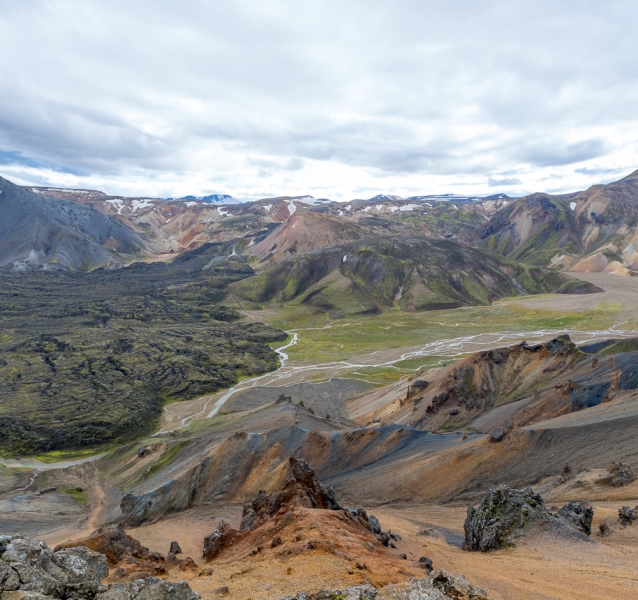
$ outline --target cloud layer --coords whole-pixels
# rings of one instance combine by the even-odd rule
[[[224,192],[240,197],[304,193],[343,199],[379,192],[410,194],[432,192],[493,193],[500,185],[509,195],[539,190],[566,191],[613,179],[638,167],[638,64],[635,60],[637,4],[629,1],[594,2],[589,0],[521,3],[504,0],[434,2],[430,0],[324,2],[165,0],[90,2],[79,0],[4,2],[0,23],[0,173],[21,183],[96,187],[112,193],[160,195]]]

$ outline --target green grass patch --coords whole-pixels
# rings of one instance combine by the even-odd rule
[[[324,312],[318,313],[305,307],[284,307],[279,310],[269,310],[262,315],[268,324],[299,334],[300,341],[285,350],[291,360],[316,364],[348,359],[358,355],[411,346],[419,347],[435,341],[502,331],[516,332],[547,330],[599,330],[609,328],[615,321],[614,317],[622,307],[618,305],[607,305],[579,313],[563,313],[556,311],[533,309],[508,303],[440,311],[412,313],[392,309],[375,316],[359,316],[355,318],[332,319]],[[443,358],[439,357],[414,358],[414,363],[395,365],[407,369],[413,369],[418,362],[434,366]],[[444,362],[451,362],[454,357],[444,357]],[[378,362],[384,362],[381,353]]]
[[[87,495],[85,491],[82,487],[76,486],[66,486],[64,487],[59,487],[58,491],[64,494],[69,496],[79,504],[87,506],[89,505],[89,500]]]
[[[114,448],[112,445],[78,450],[57,450],[37,455],[33,457],[45,464],[53,464],[58,462],[79,460],[96,456],[102,453],[106,453]]]

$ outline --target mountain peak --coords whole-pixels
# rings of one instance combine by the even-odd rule
[[[634,171],[620,180],[620,181],[624,181],[628,180],[637,179],[638,177],[638,169]]]

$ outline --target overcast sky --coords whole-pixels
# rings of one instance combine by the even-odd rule
[[[284,1],[262,0],[0,0],[0,175],[22,184],[95,188],[127,195],[173,196],[219,192],[242,198],[305,194],[336,199],[367,198],[379,192],[407,195],[438,193],[518,195],[534,191],[563,192],[617,179],[638,168],[638,3],[634,0],[534,0],[398,0]]]

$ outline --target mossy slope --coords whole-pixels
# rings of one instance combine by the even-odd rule
[[[438,240],[417,236],[385,236],[323,249],[294,256],[265,272],[233,284],[229,289],[231,296],[258,304],[295,302],[345,314],[369,313],[393,306],[406,310],[431,310],[471,305],[486,305],[501,297],[556,291],[565,282],[560,276],[501,257],[489,251],[474,248],[448,240]]]

